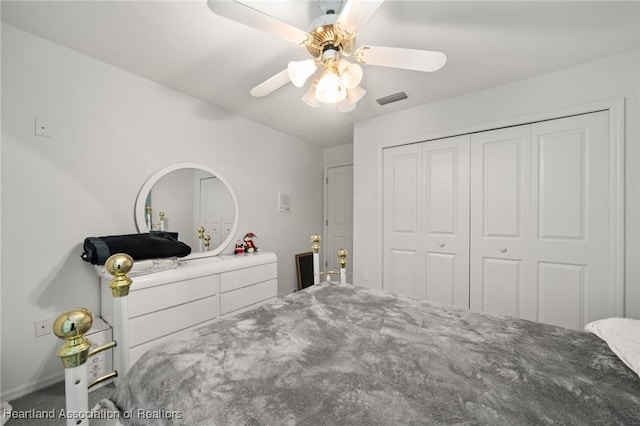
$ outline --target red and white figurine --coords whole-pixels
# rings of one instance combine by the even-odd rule
[[[258,251],[258,247],[256,247],[253,238],[257,238],[257,237],[254,233],[250,232],[244,236],[244,251],[248,253],[250,253]]]

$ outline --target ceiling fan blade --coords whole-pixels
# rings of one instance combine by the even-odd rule
[[[276,36],[293,43],[297,45],[303,45],[310,36],[308,33],[279,20],[239,1],[233,0],[208,0],[207,4],[210,10],[218,15],[246,25]]]
[[[441,68],[445,65],[447,58],[445,54],[441,52],[401,48],[373,46],[362,46],[355,51],[354,56],[359,62],[364,64],[406,69],[425,72],[432,72]]]
[[[255,97],[262,97],[267,95],[278,89],[290,81],[288,70],[289,69],[285,69],[263,82],[253,88],[250,92],[251,95]]]
[[[343,30],[351,34],[355,34],[364,27],[367,22],[375,13],[383,2],[385,0],[348,0],[341,12],[336,22],[336,24]]]

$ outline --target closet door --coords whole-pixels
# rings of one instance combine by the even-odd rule
[[[383,289],[421,298],[465,307],[469,305],[469,135],[418,144],[384,149],[383,159]]]
[[[574,329],[582,329],[586,323],[593,320],[615,315],[613,286],[608,282],[610,269],[609,242],[609,197],[610,191],[608,117],[607,112],[599,112],[538,123],[532,126],[532,235],[531,256],[533,261],[532,276],[537,298],[537,320]]]
[[[512,128],[473,134],[471,144],[471,308],[499,314],[509,315],[580,330],[588,321],[621,314],[616,311],[615,289],[608,281],[612,265],[609,253],[610,187],[608,116],[606,111],[558,119]]]
[[[422,219],[423,223],[422,256],[424,275],[425,299],[469,308],[469,147],[470,135],[456,137],[423,143],[423,204]]]
[[[478,133],[471,136],[471,214],[470,305],[471,309],[535,320],[535,295],[529,283],[530,269],[530,126],[524,125],[516,127]]]
[[[420,297],[424,297],[424,289],[422,285],[422,271],[420,259],[422,231],[421,227],[422,179],[422,144],[414,144],[386,149],[383,152],[383,289],[393,292]]]

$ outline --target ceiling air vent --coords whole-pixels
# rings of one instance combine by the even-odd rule
[[[404,91],[400,91],[402,92],[395,93],[375,100],[380,106],[386,105],[395,102],[397,102],[408,98],[408,94]]]

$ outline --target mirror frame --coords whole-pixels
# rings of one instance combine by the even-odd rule
[[[147,179],[139,191],[135,202],[134,211],[134,216],[138,233],[144,233],[148,232],[145,216],[145,206],[147,198],[153,187],[161,178],[174,171],[187,168],[198,169],[209,173],[219,179],[229,191],[232,199],[235,213],[232,228],[225,240],[217,247],[210,251],[200,252],[193,252],[179,260],[187,260],[215,256],[221,253],[231,242],[234,238],[237,231],[240,216],[238,200],[235,192],[226,179],[213,169],[198,163],[186,162],[169,165],[157,171]]]

